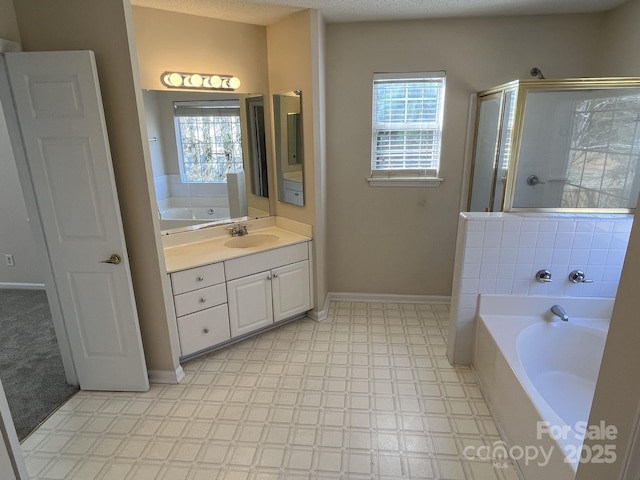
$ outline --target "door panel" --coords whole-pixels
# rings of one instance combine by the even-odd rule
[[[270,272],[264,272],[237,279],[227,283],[231,337],[234,338],[272,324],[273,319]]]
[[[148,382],[113,171],[93,52],[38,52],[6,54],[7,67],[35,195],[74,362],[81,388],[96,390],[148,390]],[[104,263],[114,253],[122,260],[115,263]]]
[[[112,321],[113,318],[117,318],[119,314],[117,306],[113,302],[117,297],[117,291],[114,275],[110,274],[76,273],[68,272],[71,293],[75,312],[78,319],[94,317],[95,322],[78,322],[78,328],[85,357],[100,357],[104,355],[117,356],[124,356],[125,352],[124,341],[119,327],[120,321]]]
[[[83,237],[87,240],[103,240],[103,229],[95,194],[97,189],[93,182],[95,175],[90,161],[91,151],[87,139],[70,139],[41,139],[41,167],[51,193],[50,203],[61,240],[68,240]],[[86,199],[86,203],[78,204],[77,198]],[[75,185],[73,189],[68,188],[70,184]]]
[[[311,307],[310,298],[309,261],[304,261],[278,268],[273,270],[273,296],[274,322],[286,319],[298,314],[308,311]]]

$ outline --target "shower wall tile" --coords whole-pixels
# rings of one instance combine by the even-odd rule
[[[487,293],[542,296],[595,297],[615,298],[633,220],[632,215],[464,213],[460,215],[453,283],[448,358],[452,363],[467,364],[471,362],[476,309],[479,294]],[[568,273],[575,269],[583,270],[592,283],[575,285],[568,281]],[[552,272],[553,283],[539,284],[534,278],[536,271],[546,268]]]

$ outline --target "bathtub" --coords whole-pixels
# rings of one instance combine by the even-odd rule
[[[230,210],[227,199],[222,197],[172,197],[159,203],[159,209],[161,230],[166,230],[188,226],[196,224],[226,220],[230,218]]]
[[[481,295],[476,326],[476,339],[473,366],[481,388],[506,442],[514,450],[509,452],[527,480],[564,480],[575,479],[607,334],[613,299]],[[570,316],[569,322],[564,322],[550,313],[549,308],[556,303],[562,305]]]

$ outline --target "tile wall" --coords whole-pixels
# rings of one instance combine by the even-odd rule
[[[471,364],[477,300],[479,294],[508,294],[544,296],[598,297],[615,298],[633,219],[633,215],[510,214],[496,213],[460,213],[451,302],[451,319],[449,329],[448,359],[455,364]],[[576,269],[582,270],[593,283],[573,284],[568,281],[568,273]],[[553,282],[542,284],[534,279],[536,272],[542,269],[551,270]]]

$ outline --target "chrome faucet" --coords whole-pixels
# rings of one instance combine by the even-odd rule
[[[557,304],[551,307],[551,311],[554,315],[559,317],[562,321],[568,321],[569,317],[567,313],[562,306],[561,306]]]
[[[232,227],[226,229],[230,231],[231,235],[235,237],[236,236],[243,236],[248,234],[249,233],[247,230],[247,225],[235,225]]]

